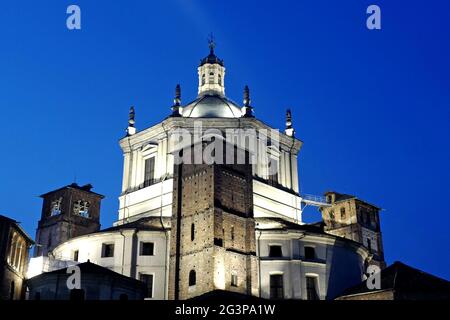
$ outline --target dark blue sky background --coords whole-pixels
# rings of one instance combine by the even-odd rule
[[[184,103],[196,97],[198,61],[208,53],[206,40],[208,34],[213,31],[217,40],[217,54],[224,59],[227,68],[226,91],[229,97],[240,103],[244,84],[249,84],[256,116],[274,127],[283,128],[285,108],[292,107],[297,136],[305,142],[299,158],[301,188],[303,193],[320,194],[329,189],[352,194],[384,208],[381,219],[386,257],[389,263],[399,260],[442,277],[450,278],[449,193],[450,169],[450,86],[449,1],[322,1],[198,1],[188,0],[156,1],[18,0],[3,1],[0,7],[0,115],[2,130],[0,166],[0,212],[18,220],[33,237],[41,209],[41,201],[38,195],[72,182],[93,184],[96,192],[106,195],[102,209],[102,226],[110,226],[117,216],[122,170],[122,154],[117,142],[124,134],[130,105],[136,105],[137,127],[142,129],[158,122],[169,114],[175,84],[181,83]],[[366,27],[366,7],[374,2],[382,8],[382,31],[369,31]],[[69,31],[66,27],[66,7],[77,3],[82,9],[82,31]],[[313,221],[320,216],[309,211],[304,220]]]

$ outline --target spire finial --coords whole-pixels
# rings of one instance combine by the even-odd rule
[[[295,132],[292,126],[292,117],[291,110],[288,108],[286,112],[286,123],[285,134],[292,137],[294,136]]]
[[[128,120],[129,127],[134,127],[135,123],[135,110],[134,106],[131,106],[129,112],[129,122]]]
[[[132,135],[136,133],[135,122],[135,110],[134,106],[131,106],[129,112],[129,118],[128,122],[127,135]]]
[[[181,100],[181,89],[180,84],[177,84],[175,90],[174,105],[173,103],[172,110],[172,116],[179,117],[177,116],[181,116],[180,112]]]
[[[216,45],[213,33],[210,33],[208,39],[208,44],[210,51],[211,54],[214,54],[214,50]]]
[[[243,102],[245,110],[244,116],[247,117],[253,117],[253,109],[251,105],[250,92],[248,85],[245,85],[243,95]]]

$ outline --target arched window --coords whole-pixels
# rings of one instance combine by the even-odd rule
[[[220,74],[218,74],[218,84],[221,85],[222,85],[222,78]]]
[[[233,225],[231,228],[231,240],[234,241],[235,236],[235,232],[234,227]]]
[[[211,72],[209,74],[209,83],[212,83],[210,84],[214,83],[214,74],[215,73]]]
[[[194,241],[195,237],[195,226],[193,222],[191,225],[191,241]]]
[[[193,286],[196,285],[196,272],[193,270],[191,270],[189,274],[189,286]]]
[[[205,83],[205,74],[203,74],[202,77],[202,85],[206,84]]]

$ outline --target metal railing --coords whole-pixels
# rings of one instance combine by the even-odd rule
[[[321,203],[328,204],[327,200],[325,196],[321,196],[306,194],[302,194],[301,196],[303,200],[305,200],[311,202]]]

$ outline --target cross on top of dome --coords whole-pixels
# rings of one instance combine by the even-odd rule
[[[216,43],[213,34],[211,33],[208,38],[208,46],[210,50],[210,51],[209,55],[201,60],[200,65],[201,66],[208,63],[211,64],[218,64],[222,66],[224,65],[223,62],[223,60],[218,58],[215,54],[214,50],[216,46]]]
[[[211,33],[208,38],[208,45],[210,49],[210,53],[214,53],[214,49],[216,45],[215,42],[213,34]]]

